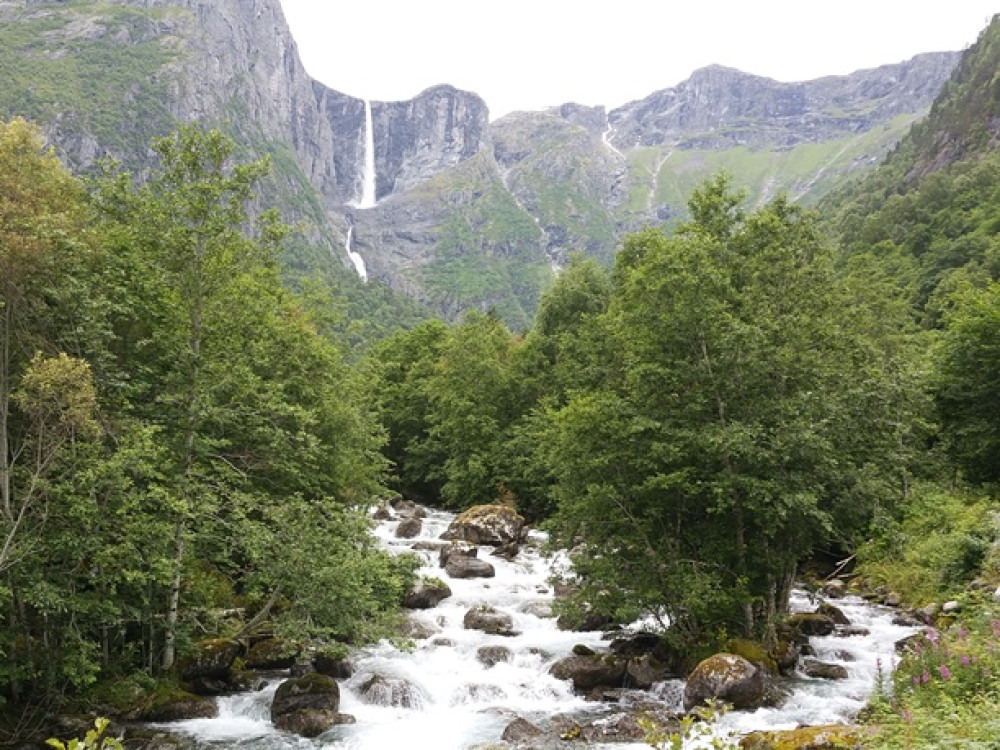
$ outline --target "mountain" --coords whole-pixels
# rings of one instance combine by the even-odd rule
[[[1000,279],[1000,127],[1000,17],[999,13],[964,55],[924,119],[915,125],[898,143],[882,164],[863,178],[828,195],[819,206],[829,234],[837,238],[846,255],[874,255],[907,289],[926,326],[940,325],[947,312],[950,292],[967,285],[980,286],[990,279]]]
[[[276,0],[0,0],[0,117],[22,115],[39,122],[60,156],[75,170],[88,170],[102,155],[115,157],[139,173],[150,164],[149,139],[168,133],[177,122],[197,120],[231,133],[247,157],[270,154],[275,173],[262,200],[279,207],[303,232],[289,247],[288,266],[296,272],[319,272],[350,300],[354,317],[385,308],[396,322],[416,312],[379,284],[362,285],[355,276],[346,245],[363,258],[370,278],[448,317],[470,307],[496,310],[511,326],[528,326],[539,296],[573,250],[610,262],[623,234],[648,224],[670,223],[682,215],[690,187],[715,170],[728,168],[756,203],[783,191],[808,203],[876,162],[925,110],[959,58],[951,53],[923,55],[905,63],[792,85],[715,66],[697,71],[687,81],[612,111],[569,104],[544,112],[516,113],[490,124],[486,104],[475,94],[440,85],[404,102],[364,102],[320,84],[307,76]],[[375,206],[363,205],[367,143],[374,147]]]

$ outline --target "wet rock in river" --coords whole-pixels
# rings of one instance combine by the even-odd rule
[[[720,653],[701,661],[688,678],[685,686],[683,704],[686,712],[707,702],[719,699],[731,704],[738,709],[751,709],[759,707],[764,695],[764,670],[755,666],[745,659],[734,654]]]

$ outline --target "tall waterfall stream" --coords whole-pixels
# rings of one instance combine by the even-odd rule
[[[588,701],[574,693],[569,682],[555,679],[547,672],[554,662],[569,655],[577,643],[599,651],[608,648],[600,632],[561,632],[549,613],[553,595],[548,578],[566,559],[542,556],[543,534],[533,531],[512,562],[479,551],[497,570],[494,578],[446,579],[453,593],[433,609],[418,611],[412,616],[430,635],[415,640],[415,648],[405,652],[383,643],[354,654],[355,674],[341,682],[341,712],[356,716],[356,724],[335,727],[312,741],[275,730],[269,719],[270,700],[281,680],[277,678],[259,692],[219,698],[219,717],[169,724],[170,731],[191,735],[205,748],[258,750],[315,749],[348,750],[392,750],[396,748],[432,748],[436,750],[465,750],[482,746],[499,747],[503,730],[516,716],[541,724],[556,714],[599,719],[622,712],[620,704]],[[868,635],[813,637],[810,642],[820,661],[844,664],[848,679],[830,680],[796,676],[785,681],[792,694],[781,708],[729,712],[721,721],[723,728],[738,732],[848,722],[866,702],[879,672],[892,667],[895,641],[914,631],[891,623],[891,612],[848,596],[835,602],[854,624],[870,631]],[[393,551],[409,551],[415,543],[436,541],[454,517],[442,511],[428,511],[421,533],[414,539],[395,538],[396,521],[382,521],[375,533]],[[463,617],[471,607],[485,603],[512,615],[517,636],[497,636],[463,628]],[[622,701],[655,701],[679,712],[683,682],[673,680],[655,685],[651,691],[625,691]],[[489,667],[477,658],[477,651],[486,645],[509,648],[510,660]],[[382,702],[365,702],[360,687],[379,674],[385,688]],[[646,744],[563,742],[561,746],[637,750]],[[431,577],[448,578],[437,564],[437,551],[420,551],[427,563],[421,573]],[[792,609],[810,611],[816,606],[804,592],[795,592]]]

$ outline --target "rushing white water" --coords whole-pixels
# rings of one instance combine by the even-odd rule
[[[371,104],[370,100],[365,100],[365,154],[362,195],[356,207],[364,209],[375,207],[377,203],[376,186],[376,174],[373,117]]]
[[[311,741],[274,730],[267,712],[277,680],[262,692],[219,699],[220,715],[217,719],[180,722],[172,729],[195,736],[205,746],[251,750],[388,750],[402,747],[433,750],[464,750],[499,740],[504,729],[517,715],[540,725],[556,714],[592,715],[596,719],[613,710],[608,704],[589,702],[574,694],[569,683],[554,679],[548,672],[553,662],[568,655],[576,643],[600,650],[607,646],[599,633],[564,632],[548,614],[552,599],[549,578],[555,568],[565,569],[565,557],[545,558],[540,551],[543,535],[533,532],[513,563],[493,556],[483,547],[478,554],[496,569],[495,578],[447,579],[453,593],[435,608],[414,613],[412,617],[431,634],[415,640],[414,649],[401,651],[385,643],[354,654],[355,674],[341,683],[341,712],[355,716],[356,724],[337,727]],[[892,667],[893,643],[913,630],[891,625],[890,614],[851,597],[835,602],[856,625],[870,629],[870,636],[812,638],[812,644],[820,661],[844,663],[850,675],[847,680],[821,680],[802,677],[791,680],[792,694],[784,708],[730,713],[721,721],[724,729],[741,733],[762,728],[790,728],[801,724],[846,723],[862,707],[873,686],[879,663],[885,671]],[[375,532],[384,545],[395,553],[410,550],[417,541],[431,548],[453,518],[450,514],[430,510],[417,539],[403,540],[395,538],[396,521],[382,522]],[[484,603],[512,615],[518,635],[505,637],[463,628],[463,618],[470,607]],[[682,683],[674,679],[640,695],[678,710]],[[509,650],[509,660],[489,667],[476,657],[481,647],[501,647]],[[426,563],[421,574],[446,579],[433,550],[421,551]],[[647,744],[584,744],[591,749],[648,750]],[[796,610],[813,611],[814,603],[798,592],[792,602]],[[378,675],[379,689],[365,695],[363,687]]]
[[[364,281],[368,281],[368,275],[365,262],[363,258],[360,254],[353,250],[352,244],[353,236],[353,226],[349,226],[345,244],[346,251],[358,274]]]

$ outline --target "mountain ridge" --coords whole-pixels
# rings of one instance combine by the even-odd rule
[[[348,229],[373,278],[451,317],[468,308],[496,308],[513,326],[527,325],[539,295],[574,249],[609,262],[623,234],[649,224],[671,223],[682,215],[690,184],[720,168],[729,169],[757,201],[784,189],[807,202],[876,161],[922,113],[958,58],[958,53],[929,53],[904,63],[799,84],[785,84],[720,66],[702,68],[682,83],[611,111],[567,103],[543,112],[513,113],[493,122],[481,97],[443,83],[402,102],[371,102],[378,205],[369,209],[358,208],[365,167],[365,101],[322,85],[307,74],[277,0],[33,0],[29,3],[6,1],[0,9],[0,116],[24,115],[40,122],[48,139],[72,169],[87,169],[99,156],[112,155],[140,173],[149,163],[148,139],[168,132],[176,122],[196,120],[231,131],[248,156],[270,153],[276,172],[265,197],[303,230],[290,263],[304,270],[319,268],[344,289],[359,290],[345,247]],[[66,90],[74,80],[111,94],[73,98]]]

